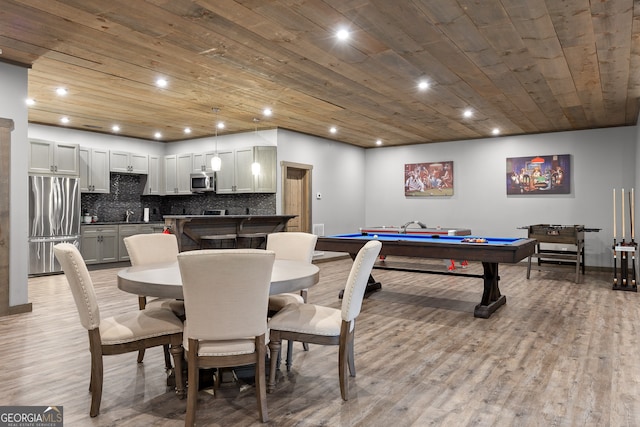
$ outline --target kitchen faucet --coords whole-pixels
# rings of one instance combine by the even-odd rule
[[[126,221],[128,224],[131,215],[133,215],[133,210],[127,209],[126,212]]]

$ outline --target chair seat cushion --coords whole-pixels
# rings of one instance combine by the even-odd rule
[[[301,295],[293,293],[283,293],[269,296],[268,305],[268,311],[273,312],[279,311],[287,305],[290,304],[303,304],[304,300]]]
[[[328,336],[336,336],[340,335],[340,331],[342,319],[341,314],[341,310],[329,307],[319,306],[312,304],[289,304],[282,309],[271,318],[268,325],[269,329]]]
[[[183,329],[182,321],[172,312],[166,309],[150,308],[152,309],[137,310],[129,313],[107,318],[101,320],[99,325],[102,344],[105,345],[120,344],[153,337],[177,333],[181,333]]]
[[[246,354],[250,354],[255,352],[255,338],[246,338],[248,339],[228,340],[215,341],[201,340],[199,344],[198,356],[226,356]],[[187,333],[183,334],[183,347],[187,352],[189,349],[189,345]],[[265,344],[269,344],[268,331],[265,336]]]
[[[165,298],[158,298],[150,300],[148,303],[147,301],[145,308],[147,309],[152,308],[159,308],[171,310],[174,313],[179,317],[185,317],[185,312],[184,301],[180,300]]]

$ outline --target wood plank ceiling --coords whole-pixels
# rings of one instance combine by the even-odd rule
[[[118,124],[122,135],[152,140],[158,130],[164,142],[213,135],[215,117],[211,107],[219,108],[218,118],[226,123],[225,133],[279,127],[372,148],[378,139],[388,146],[490,137],[494,128],[502,135],[511,135],[631,125],[636,125],[640,87],[640,0],[397,0],[2,0],[0,7],[0,47],[2,60],[29,65],[29,96],[37,102],[29,110],[29,122],[59,126],[62,115],[70,118],[67,127],[109,133],[113,124]],[[351,38],[341,43],[334,35],[339,28],[349,29]],[[154,86],[160,76],[168,81],[166,89]],[[67,96],[56,96],[56,87],[67,87]],[[417,89],[421,79],[430,82],[427,90]],[[266,106],[274,111],[271,117],[261,115]],[[462,117],[466,108],[473,112],[472,117]],[[335,134],[328,133],[331,126],[338,128]]]

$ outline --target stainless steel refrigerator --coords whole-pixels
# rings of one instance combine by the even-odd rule
[[[29,274],[34,275],[52,273],[61,271],[61,267],[55,258],[53,251],[53,245],[63,242],[72,243],[79,247],[80,235],[80,183],[78,178],[43,176],[37,176],[31,175],[29,179]]]

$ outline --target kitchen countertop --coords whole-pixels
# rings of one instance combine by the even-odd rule
[[[81,223],[81,226],[98,225],[128,225],[126,224],[137,225],[141,224],[156,225],[163,226],[165,221],[151,221],[147,222],[141,221],[128,221],[130,222],[122,221],[109,221],[111,222],[104,221],[97,221],[99,222],[85,223]]]

